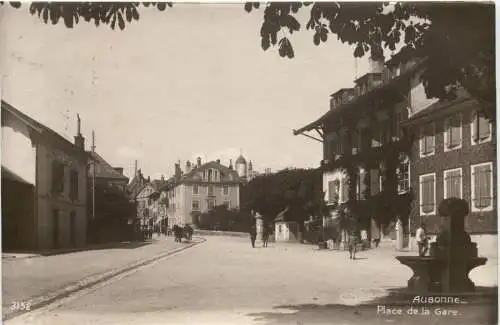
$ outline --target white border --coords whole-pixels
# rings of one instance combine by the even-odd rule
[[[456,168],[452,169],[444,170],[443,175],[443,183],[444,199],[447,199],[448,197],[446,182],[447,174],[458,171],[460,171],[460,197],[458,198],[462,199],[463,197],[463,174],[461,166],[460,168]]]
[[[487,163],[483,163],[471,165],[470,169],[471,177],[471,210],[472,212],[493,211],[494,190],[493,187],[493,163],[491,162],[485,162]],[[478,167],[482,167],[480,166],[490,166],[491,172],[490,183],[491,199],[491,203],[489,207],[483,208],[475,208],[474,204],[475,198],[475,179],[473,173],[474,175],[474,168]]]
[[[460,149],[462,148],[463,140],[463,130],[462,132],[463,126],[463,115],[460,113],[458,113],[453,115],[446,118],[445,117],[444,124],[444,152],[447,152],[455,150]],[[449,147],[448,144],[449,140],[448,138],[449,134],[448,129],[449,124],[449,120],[458,116],[460,122],[460,126],[459,128],[460,134],[459,139],[460,137],[460,142],[458,146],[454,147]]]
[[[425,216],[435,215],[436,213],[436,173],[427,173],[429,174],[425,174],[419,175],[419,209],[420,215]],[[434,180],[434,209],[430,212],[425,214],[422,210],[422,197],[423,199],[422,192],[422,179],[431,176],[432,176]]]
[[[420,130],[419,147],[419,156],[420,158],[424,158],[432,156],[436,153],[436,131],[435,122],[430,122],[426,124],[421,126],[419,132]],[[432,135],[434,150],[431,152],[427,154],[423,154],[422,149],[423,151],[423,136],[422,138],[423,133],[423,129],[428,125],[432,125]]]

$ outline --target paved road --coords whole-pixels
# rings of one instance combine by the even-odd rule
[[[2,290],[3,310],[10,308],[13,302],[28,302],[35,297],[55,291],[84,278],[95,275],[145,259],[185,245],[174,242],[171,237],[166,240],[150,243],[132,243],[124,245],[119,245],[113,249],[92,250],[59,255],[7,260],[2,260]]]
[[[31,319],[23,316],[7,322],[7,324],[181,324],[354,324],[487,324],[491,313],[491,308],[483,304],[472,304],[449,307],[458,310],[460,316],[442,316],[432,315],[436,306],[429,306],[430,316],[391,316],[377,315],[377,304],[400,309],[405,313],[408,307],[404,299],[381,302],[382,297],[404,286],[411,275],[411,271],[397,262],[390,251],[381,249],[360,253],[356,261],[349,260],[346,252],[318,251],[312,246],[274,244],[268,248],[251,248],[249,240],[243,238],[209,237],[207,242],[145,268],[119,280],[75,298],[70,298],[58,307],[41,314],[33,314]],[[491,280],[492,267],[488,266],[474,274],[473,279],[478,285],[496,284],[496,276]]]

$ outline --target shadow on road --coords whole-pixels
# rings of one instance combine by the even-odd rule
[[[376,324],[386,324],[390,323],[397,324],[473,324],[477,325],[488,324],[498,324],[498,287],[477,287],[475,293],[456,295],[463,303],[417,304],[412,304],[415,295],[408,292],[406,288],[396,288],[388,290],[388,295],[358,304],[315,304],[281,305],[272,307],[274,311],[246,314],[256,322],[267,325],[288,324],[302,325],[311,324],[349,325]]]
[[[47,251],[25,250],[10,250],[2,251],[3,254],[9,254],[16,255],[14,254],[25,255],[29,255],[52,256],[56,255],[67,254],[76,252],[93,251],[98,250],[121,249],[134,249],[150,245],[154,242],[151,241],[140,241],[136,242],[124,242],[116,243],[102,244],[90,245],[85,247],[79,248],[73,248],[53,250]]]

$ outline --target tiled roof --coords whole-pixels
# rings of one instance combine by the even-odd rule
[[[96,178],[102,178],[120,180],[126,180],[128,183],[128,178],[117,171],[101,156],[95,152],[93,153],[89,152],[89,153],[96,163]],[[89,175],[92,176],[93,172],[93,168],[90,168]]]

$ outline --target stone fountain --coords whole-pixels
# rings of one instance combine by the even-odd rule
[[[487,259],[483,257],[478,257],[477,244],[472,242],[469,235],[464,230],[465,217],[469,212],[468,203],[464,200],[456,198],[450,198],[442,201],[439,206],[438,211],[441,221],[441,226],[435,242],[431,244],[430,251],[430,256],[397,256],[396,258],[403,264],[411,268],[414,274],[408,281],[408,288],[414,292],[425,293],[434,292],[439,293],[470,292],[475,290],[474,283],[470,280],[468,275],[471,270],[478,266],[486,264]]]

